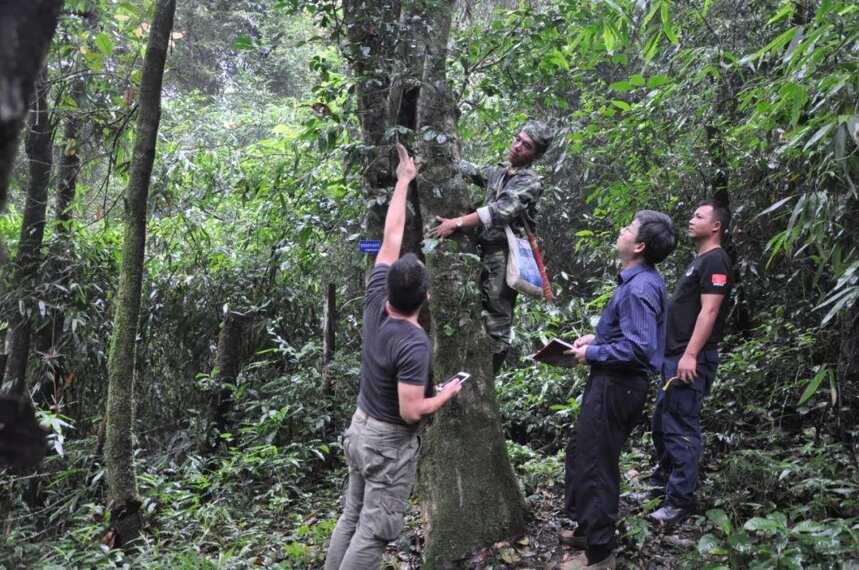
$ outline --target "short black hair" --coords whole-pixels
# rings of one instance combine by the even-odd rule
[[[408,253],[392,264],[387,277],[387,286],[388,300],[392,307],[402,313],[408,315],[416,313],[426,299],[428,288],[428,274],[424,265],[414,253]]]
[[[677,236],[670,217],[662,212],[650,210],[642,210],[637,212],[634,218],[640,222],[636,242],[645,244],[643,256],[647,263],[653,265],[658,264],[674,251],[677,241]]]
[[[731,214],[729,209],[725,205],[718,201],[714,200],[704,200],[698,203],[697,207],[711,206],[713,213],[713,218],[720,223],[720,236],[724,236],[728,230],[731,220]]]

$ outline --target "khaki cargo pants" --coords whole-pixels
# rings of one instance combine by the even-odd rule
[[[417,431],[411,427],[379,421],[368,416],[359,409],[353,416],[351,424],[344,436],[344,448],[349,468],[348,488],[343,498],[343,512],[333,532],[325,563],[325,570],[377,570],[380,566],[383,553],[387,544],[398,537],[402,529],[405,507],[414,483],[420,444]]]

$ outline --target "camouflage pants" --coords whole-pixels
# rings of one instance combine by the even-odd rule
[[[512,325],[517,292],[509,287],[506,282],[506,271],[508,250],[504,249],[497,249],[483,252],[480,282],[482,309],[482,316],[487,334],[490,340],[490,347],[493,354],[504,354],[510,348]]]

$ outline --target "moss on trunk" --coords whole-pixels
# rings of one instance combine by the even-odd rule
[[[122,520],[112,520],[113,532],[121,534],[116,539],[116,544],[123,545],[136,539],[140,526],[136,480],[133,466],[132,437],[134,361],[144,262],[146,231],[146,208],[160,117],[161,88],[169,38],[172,30],[176,0],[159,0],[151,28],[144,62],[130,179],[126,194],[125,219],[122,260],[108,363],[109,384],[107,401],[105,458],[109,500],[114,514]]]
[[[519,535],[525,530],[527,512],[506,451],[492,374],[491,356],[481,320],[478,281],[480,266],[474,247],[464,236],[443,241],[426,256],[431,280],[431,334],[434,352],[434,372],[439,381],[461,370],[470,372],[472,377],[455,400],[439,412],[424,437],[425,452],[421,462],[419,486],[423,508],[428,522],[425,567],[429,569],[442,567],[478,548]],[[446,57],[453,1],[426,1],[420,7],[426,26],[424,74],[418,108],[418,122],[420,131],[418,191],[423,220],[433,220],[436,216],[453,217],[468,211],[469,201],[464,182],[455,166],[459,160],[459,150],[454,138],[455,108],[446,78]]]

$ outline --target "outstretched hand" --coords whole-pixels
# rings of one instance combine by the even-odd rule
[[[413,159],[402,144],[397,143],[396,146],[399,162],[396,172],[398,181],[411,182],[416,176],[416,167]]]
[[[449,219],[438,216],[436,216],[436,221],[439,223],[429,231],[430,236],[434,238],[443,238],[447,237],[456,231],[457,227],[456,223],[456,219]]]

